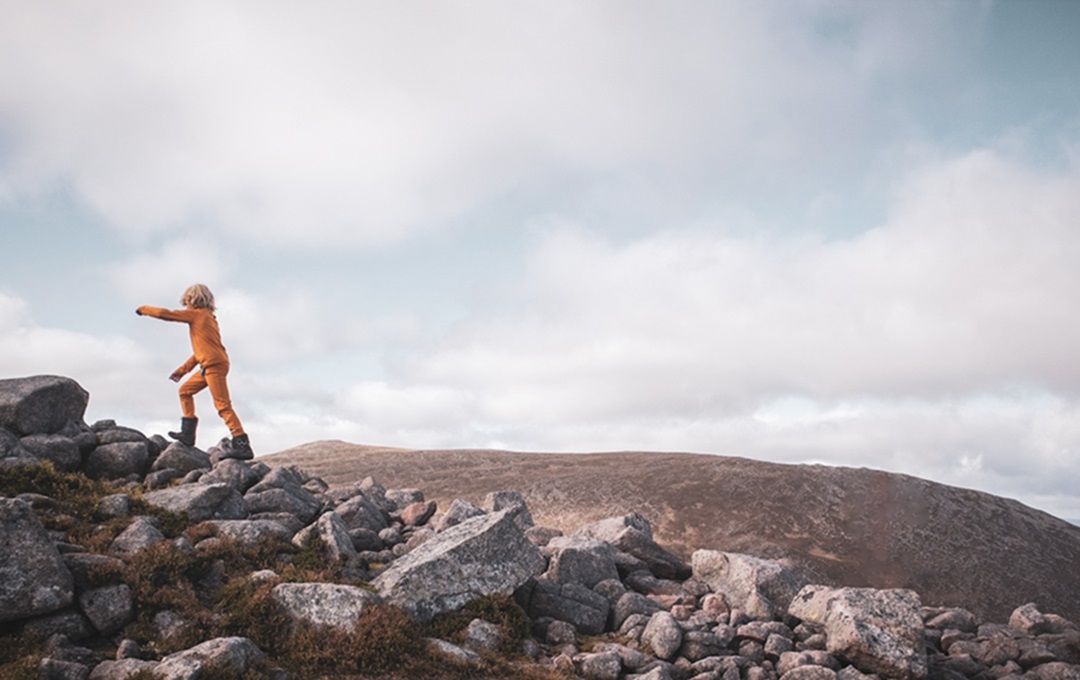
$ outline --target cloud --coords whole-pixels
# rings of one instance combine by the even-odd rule
[[[29,304],[23,299],[0,292],[0,376],[19,377],[42,374],[67,376],[76,380],[92,394],[87,417],[115,418],[142,417],[143,412],[155,410],[144,402],[144,396],[153,386],[150,355],[128,338],[116,335],[98,336],[60,328],[40,327],[32,318]]]
[[[141,253],[126,261],[114,263],[108,267],[109,280],[116,294],[133,303],[173,308],[179,307],[179,300],[185,290],[194,283],[203,283],[214,289],[227,277],[228,269],[224,264],[215,243],[204,239],[186,238],[166,242],[157,253]]]
[[[0,30],[0,57],[9,65],[0,76],[1,177],[9,195],[33,195],[64,181],[111,224],[138,234],[208,224],[252,240],[312,248],[325,244],[390,244],[451,222],[506,194],[567,193],[652,189],[669,208],[681,203],[676,192],[726,186],[731,195],[803,184],[811,166],[817,177],[864,168],[868,140],[893,130],[903,107],[878,103],[879,78],[935,80],[954,45],[956,7],[927,6],[882,20],[874,11],[827,6],[795,11],[763,3],[686,3],[678,10],[641,3],[429,3],[422,7],[382,3],[120,3],[90,12],[77,3],[8,6]],[[824,27],[841,25],[847,39],[831,46]],[[911,23],[936,30],[907,32]]]

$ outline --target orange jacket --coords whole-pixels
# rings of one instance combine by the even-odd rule
[[[213,313],[206,309],[193,309],[171,310],[149,306],[140,306],[137,311],[141,314],[169,321],[181,322],[189,324],[191,342],[194,354],[176,371],[186,375],[198,365],[205,369],[215,366],[228,366],[229,360],[226,350],[221,340],[218,323]]]

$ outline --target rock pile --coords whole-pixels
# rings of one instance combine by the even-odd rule
[[[35,493],[0,500],[0,633],[33,631],[49,638],[49,653],[40,660],[40,678],[52,680],[121,680],[142,672],[164,680],[196,679],[208,669],[288,678],[281,669],[265,670],[263,650],[244,637],[218,637],[161,658],[146,658],[123,631],[138,615],[128,584],[100,576],[152,546],[169,540],[195,553],[227,538],[252,546],[267,537],[309,546],[314,537],[350,582],[286,583],[271,571],[250,576],[272,584],[272,601],[297,623],[347,629],[378,602],[398,607],[425,622],[489,595],[512,596],[530,620],[533,635],[520,650],[535,664],[569,676],[600,680],[854,680],[867,677],[942,680],[1016,678],[1080,680],[1080,629],[1062,618],[1021,602],[1007,623],[982,622],[966,609],[926,607],[915,592],[806,584],[783,562],[716,550],[697,550],[688,564],[656,543],[648,520],[634,513],[586,525],[570,534],[535,525],[521,494],[509,491],[488,495],[481,508],[458,499],[442,512],[417,489],[385,489],[373,479],[339,490],[292,468],[272,469],[257,460],[241,460],[223,443],[205,452],[104,421],[88,427],[83,421],[87,393],[70,379],[45,376],[0,382],[0,474],[45,460],[59,468],[113,483],[117,493],[102,500],[97,512],[128,521],[125,529],[99,554],[44,529],[34,511],[51,500]],[[501,648],[506,632],[492,622],[476,619],[469,625],[464,645],[431,639],[430,644],[460,662],[481,662],[480,653]],[[151,505],[180,514],[209,528],[202,540],[167,539],[152,517],[129,515],[136,494]],[[191,624],[176,613],[159,612],[153,622],[162,638]],[[103,645],[116,651],[108,660],[99,653]]]

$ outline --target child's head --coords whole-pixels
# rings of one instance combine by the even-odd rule
[[[194,284],[187,289],[180,300],[181,304],[187,307],[198,309],[207,309],[212,312],[215,311],[215,303],[213,294],[207,286],[202,284]]]

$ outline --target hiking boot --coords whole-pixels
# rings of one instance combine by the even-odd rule
[[[249,436],[245,433],[234,437],[231,441],[231,447],[233,454],[233,458],[241,460],[248,460],[254,458],[254,454],[250,444]]]
[[[191,447],[195,447],[195,441],[198,419],[183,417],[181,423],[181,428],[179,432],[169,432],[168,435],[179,442]]]

